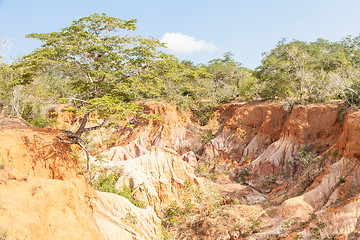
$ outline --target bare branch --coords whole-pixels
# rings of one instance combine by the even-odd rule
[[[91,77],[88,72],[88,71],[85,70],[75,58],[71,57],[69,58],[72,59],[77,67],[84,72],[87,78],[90,82],[91,83],[93,83],[93,81]]]
[[[90,184],[92,184],[93,177],[92,174],[90,167],[90,155],[88,151],[86,149],[80,142],[77,142],[77,145],[81,147],[84,152],[85,152],[87,160],[87,164],[86,167],[87,167],[86,171],[82,171],[84,172],[88,172],[89,174],[89,175]]]
[[[348,90],[355,94],[359,99],[360,99],[360,98],[357,92],[354,90],[350,88],[346,87],[345,90]]]
[[[72,154],[74,155],[74,153],[69,151],[64,150],[56,148],[51,142],[37,135],[34,136],[44,141],[50,145],[53,149],[54,151],[58,151]],[[59,141],[56,141],[57,144]],[[67,142],[70,143],[70,141]],[[63,142],[65,142],[64,140]]]
[[[72,97],[68,99],[70,100],[79,101],[84,103],[88,103],[88,101],[76,98]]]

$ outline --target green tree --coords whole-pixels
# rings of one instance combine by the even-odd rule
[[[248,97],[256,94],[248,94],[254,89],[253,87],[255,79],[251,71],[241,66],[241,64],[235,61],[231,52],[227,52],[223,54],[223,58],[219,58],[211,60],[204,66],[210,75],[206,79],[200,80],[198,86],[202,86],[207,95],[206,97],[216,104],[229,101],[233,99],[240,93],[241,96]]]
[[[10,88],[12,88],[12,83],[13,75],[9,65],[4,62],[3,61],[3,54],[0,53],[0,109],[2,114],[5,110],[10,107],[11,103],[11,93]],[[0,42],[0,48],[1,50],[7,46],[7,40],[4,40]]]
[[[307,101],[311,102],[322,101],[335,97],[339,93],[338,88],[341,83],[340,76],[344,76],[353,67],[346,49],[342,44],[330,42],[322,39],[310,43],[296,40],[288,42],[283,38],[270,53],[265,53],[261,64],[257,69],[257,75],[260,81],[264,86],[261,96],[267,98],[273,98],[277,97],[284,98],[291,98],[302,102]]]
[[[72,96],[72,92],[68,85],[68,79],[61,76],[64,75],[57,71],[47,72],[29,82],[23,82],[21,78],[22,73],[22,69],[13,65],[9,65],[3,62],[0,66],[0,109],[1,113],[23,119],[34,126],[39,127],[44,127],[53,122],[54,122],[51,118],[47,117],[45,113],[51,108],[51,105],[57,102],[61,98]]]
[[[269,98],[278,97],[283,98],[292,96],[301,90],[302,85],[305,73],[305,62],[308,56],[304,50],[305,43],[298,41],[287,44],[283,38],[270,53],[265,53],[262,61],[262,65],[257,69],[260,81],[265,83],[265,85],[262,93],[262,97]]]
[[[0,62],[0,99],[1,113],[7,113],[11,115],[20,116],[16,103],[16,95],[15,90],[16,92],[14,81],[14,73],[9,65],[3,62]]]
[[[347,60],[351,63],[352,67],[347,69],[347,74],[343,74],[343,79],[342,83],[340,87],[341,91],[341,95],[347,100],[349,104],[354,105],[352,104],[359,105],[360,103],[360,77],[359,79],[360,73],[360,35],[353,37],[349,36],[340,41],[340,43],[345,50]]]
[[[63,28],[60,32],[44,33],[33,33],[26,36],[30,38],[36,38],[43,42],[42,46],[23,58],[16,66],[22,70],[22,79],[24,83],[33,81],[39,75],[56,70],[58,75],[67,80],[74,93],[74,109],[78,114],[83,116],[79,129],[74,133],[74,137],[80,137],[84,132],[93,130],[106,125],[111,122],[124,118],[128,114],[141,114],[141,108],[132,101],[142,96],[159,95],[165,86],[164,79],[175,78],[172,70],[177,64],[177,59],[164,53],[158,49],[163,46],[159,41],[152,38],[144,38],[137,36],[132,36],[131,32],[136,29],[134,19],[127,21],[101,14],[93,14],[75,21],[68,27]],[[94,111],[104,119],[103,123],[94,127],[86,127],[89,114]]]

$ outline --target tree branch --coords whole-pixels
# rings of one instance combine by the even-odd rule
[[[81,136],[85,129],[86,123],[87,123],[90,112],[86,112],[88,113],[85,113],[80,126],[76,132],[75,133],[76,136],[79,137]]]
[[[70,97],[69,100],[78,101],[85,103],[88,103],[88,101],[80,99],[74,97]]]
[[[83,132],[87,132],[99,129],[106,126],[110,123],[109,118],[105,118],[101,124],[93,127],[85,128],[83,131]]]
[[[86,168],[87,168],[85,172],[88,172],[89,174],[89,178],[91,186],[92,184],[93,177],[92,174],[90,167],[90,155],[89,153],[83,145],[79,142],[75,143],[83,149],[81,150],[84,150],[86,155],[87,163]]]
[[[91,77],[87,71],[83,68],[75,58],[71,58],[70,56],[70,59],[72,59],[77,67],[84,72],[87,78],[90,82],[91,83],[93,83],[93,81]]]

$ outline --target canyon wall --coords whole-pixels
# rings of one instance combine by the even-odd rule
[[[290,106],[286,104],[262,102],[221,104],[214,113],[214,117],[204,126],[198,125],[190,112],[180,111],[170,104],[153,103],[145,105],[145,111],[160,116],[160,120],[134,117],[131,121],[132,126],[112,128],[105,131],[96,131],[87,137],[93,148],[91,152],[91,165],[98,170],[94,180],[101,174],[121,173],[115,187],[120,189],[126,185],[132,189],[132,198],[146,204],[144,209],[137,208],[128,200],[115,194],[98,192],[88,185],[76,158],[64,139],[65,132],[61,130],[39,129],[29,127],[16,120],[1,116],[0,149],[0,233],[14,239],[119,239],[160,239],[162,234],[160,219],[173,202],[196,198],[194,192],[189,191],[189,187],[215,186],[221,196],[221,213],[207,215],[199,210],[187,226],[174,225],[171,230],[175,239],[231,239],[244,238],[255,239],[300,238],[307,239],[317,236],[339,239],[358,239],[359,226],[360,156],[360,113],[340,103],[298,105]],[[76,129],[76,123],[67,115],[65,123]],[[115,136],[111,144],[103,139]],[[206,182],[205,178],[210,179],[212,183]]]

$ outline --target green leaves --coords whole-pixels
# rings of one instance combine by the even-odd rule
[[[50,69],[61,69],[64,78],[70,79],[69,83],[75,94],[74,99],[79,99],[73,103],[79,113],[84,114],[95,111],[102,117],[107,118],[119,119],[130,113],[138,113],[139,109],[132,101],[145,97],[160,97],[166,89],[166,82],[177,81],[184,70],[177,59],[158,50],[164,45],[155,39],[138,37],[127,33],[136,30],[134,19],[128,21],[110,17],[105,14],[93,14],[75,21],[68,27],[62,29],[58,32],[48,33],[36,33],[28,34],[27,38],[36,38],[43,42],[42,46],[29,55],[24,57],[18,66],[24,70],[24,77],[27,81],[43,74]]]
[[[330,42],[319,38],[317,41],[308,43],[306,42],[295,40],[288,43],[284,40],[280,41],[276,47],[270,53],[266,53],[262,61],[262,65],[258,67],[257,72],[260,81],[264,86],[261,96],[265,98],[273,98],[277,97],[284,98],[291,98],[301,102],[306,101],[311,102],[315,102],[327,100],[335,96],[341,92],[336,91],[344,87],[342,85],[343,78],[339,76],[344,75],[351,68],[355,67],[354,60],[352,62],[353,50],[345,44],[340,42]]]

